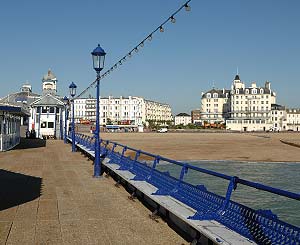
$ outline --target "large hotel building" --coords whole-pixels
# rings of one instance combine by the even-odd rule
[[[267,81],[263,86],[257,86],[256,82],[252,82],[250,87],[247,87],[237,74],[231,85],[231,90],[223,89],[222,90],[214,89],[208,91],[202,94],[201,103],[201,121],[209,123],[226,123],[226,129],[240,131],[266,131],[271,130],[275,131],[284,130],[289,130],[300,131],[300,109],[287,109],[283,106],[276,104],[276,93],[271,88],[271,83]]]

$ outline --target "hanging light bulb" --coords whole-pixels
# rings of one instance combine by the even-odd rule
[[[172,17],[171,15],[170,19],[173,24],[174,22],[175,24],[176,20],[173,15]]]
[[[164,29],[161,25],[160,28],[159,26],[160,32],[164,32]]]
[[[134,49],[136,53],[139,51],[137,47]]]
[[[130,57],[132,57],[132,53],[130,52],[128,55],[128,57],[132,58]]]
[[[149,40],[147,41],[151,41],[152,39],[152,35],[153,34],[149,35],[147,39]]]
[[[187,4],[184,5],[186,6],[184,6],[186,11],[191,11],[191,7]]]
[[[143,41],[140,45],[140,47],[144,47],[144,43]]]
[[[122,61],[119,61],[119,65],[122,65]]]
[[[117,68],[117,64],[115,64],[114,66],[115,70]]]

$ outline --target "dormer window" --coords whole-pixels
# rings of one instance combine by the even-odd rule
[[[263,94],[264,93],[263,89],[260,89],[260,94]]]
[[[218,94],[216,93],[214,93],[213,96],[213,98],[218,98]]]
[[[209,93],[207,93],[206,97],[209,98],[211,98],[211,94]]]
[[[249,94],[249,89],[246,89],[245,92],[247,94]]]
[[[257,89],[252,89],[252,94],[257,94]]]
[[[239,94],[239,89],[236,89],[236,94]]]

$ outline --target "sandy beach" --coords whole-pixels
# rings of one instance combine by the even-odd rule
[[[101,133],[101,138],[118,142],[132,147],[173,159],[180,160],[230,160],[241,161],[290,162],[300,162],[300,148],[284,144],[280,140],[296,143],[300,143],[300,134],[295,132],[277,133],[167,133],[163,133]]]

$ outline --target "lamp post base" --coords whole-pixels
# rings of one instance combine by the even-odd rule
[[[99,176],[93,175],[93,178],[98,179],[103,179],[103,176],[101,175]]]

